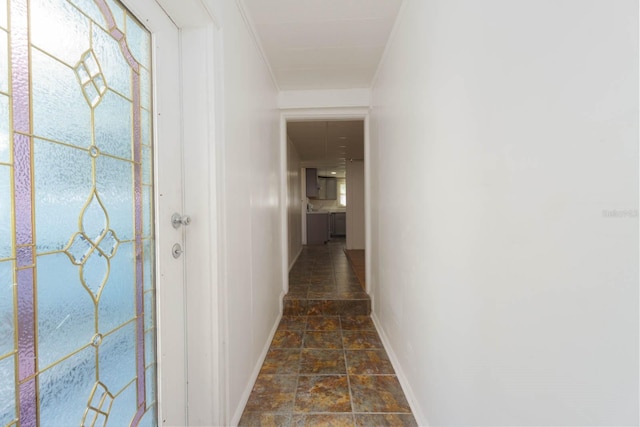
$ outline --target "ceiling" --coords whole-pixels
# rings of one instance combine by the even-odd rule
[[[329,176],[344,177],[346,172],[346,163],[352,159],[359,160],[364,159],[364,121],[311,121],[289,122],[287,126],[288,136],[295,145],[303,167],[317,167],[320,176]]]
[[[254,30],[280,90],[308,90],[370,88],[403,0],[239,0]],[[318,167],[320,175],[332,176],[331,172],[336,172],[335,177],[345,176],[346,163],[352,159],[364,159],[364,121],[309,121],[288,123],[288,135],[293,142],[305,167]]]
[[[280,90],[341,89],[370,87],[400,7],[402,0],[241,0],[259,39]]]

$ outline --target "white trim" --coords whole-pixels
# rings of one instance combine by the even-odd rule
[[[368,114],[364,119],[364,137],[365,141],[364,148],[364,200],[365,240],[365,291],[371,295],[372,269],[372,265],[371,261],[372,257],[372,237],[371,214],[372,210],[371,201],[371,168],[372,164],[370,144],[370,117]]]
[[[424,414],[420,411],[417,399],[406,376],[385,332],[375,312],[372,312],[371,317],[377,330],[394,370],[409,404],[411,410],[418,425],[426,427],[431,426]]]
[[[365,130],[364,135],[365,165],[365,258],[370,259],[371,248],[370,201],[369,192],[371,188],[371,179],[369,169],[370,158],[368,157],[370,152],[369,113],[369,107],[360,108],[349,107],[345,108],[306,108],[281,111],[280,136],[280,144],[281,156],[284,155],[285,161],[281,168],[280,174],[281,178],[281,193],[286,197],[282,200],[286,200],[287,188],[288,183],[286,177],[287,172],[286,161],[287,139],[286,124],[290,121],[319,120],[344,120],[355,119],[364,121]],[[285,271],[283,287],[284,293],[288,292],[288,241],[288,224],[285,205],[281,219],[282,229],[281,241],[283,245],[283,273]],[[367,264],[365,274],[365,279],[368,293],[370,285],[370,277],[371,267]],[[305,234],[306,215],[302,211],[303,237],[303,243],[306,239]],[[303,184],[302,188],[303,196],[305,187]]]
[[[242,394],[239,403],[230,423],[224,425],[232,425],[234,426],[238,424],[243,413],[252,391],[261,369],[276,332],[281,320],[282,316],[283,315],[279,314],[274,325],[273,326],[265,345],[257,362],[254,367],[253,371],[245,389]]]
[[[258,32],[255,27],[253,20],[245,4],[244,0],[236,0],[236,4],[251,37],[269,73],[275,88],[278,92],[280,90],[274,73],[264,49]]]
[[[288,242],[288,196],[288,163],[287,154],[288,150],[286,126],[286,122],[281,117],[280,124],[280,199],[281,239],[280,243],[282,256],[281,259],[281,272],[283,284],[282,291],[287,294],[289,286],[289,273],[288,261],[289,257]],[[281,302],[281,307],[280,311],[282,314],[282,298],[280,298]]]
[[[229,418],[228,409],[228,349],[229,335],[227,317],[228,307],[227,288],[228,284],[226,266],[226,236],[224,232],[226,224],[226,217],[223,204],[218,201],[226,201],[226,195],[224,183],[225,169],[225,129],[224,96],[223,30],[217,29],[214,34],[213,43],[213,85],[214,97],[211,101],[213,105],[214,124],[209,142],[216,148],[209,153],[215,153],[215,158],[210,159],[210,163],[214,171],[216,195],[216,202],[212,206],[216,213],[216,221],[211,223],[216,225],[217,239],[210,244],[216,248],[211,252],[216,254],[218,261],[218,266],[216,278],[218,285],[217,293],[218,303],[218,364],[217,369],[218,385],[217,389],[218,397],[218,403],[220,410],[218,416],[220,425],[226,424]]]
[[[190,120],[188,127],[183,124],[182,135],[183,141],[192,141],[188,147],[184,144],[183,154],[188,153],[189,148],[200,153],[205,165],[196,171],[190,170],[186,177],[197,182],[183,181],[186,190],[197,188],[204,196],[199,203],[190,202],[188,191],[185,191],[185,208],[190,210],[193,205],[193,233],[197,226],[207,234],[199,237],[199,248],[185,242],[185,253],[186,265],[200,253],[207,258],[206,265],[193,271],[186,268],[186,288],[197,291],[184,301],[190,308],[185,313],[187,350],[185,357],[189,362],[185,380],[187,397],[185,422],[190,424],[217,425],[227,424],[226,412],[226,343],[228,334],[226,328],[226,296],[224,286],[224,233],[221,233],[224,217],[219,202],[224,194],[221,177],[223,173],[223,145],[217,142],[224,140],[223,79],[223,48],[220,22],[214,10],[222,9],[220,4],[209,1],[191,0],[177,3],[171,0],[156,0],[172,22],[180,28],[180,51],[182,114],[183,120]],[[162,418],[164,406],[159,383],[158,415]],[[198,51],[186,49],[192,41],[199,44]],[[197,92],[187,90],[194,85],[194,77],[201,90]],[[139,1],[133,1],[131,6],[135,12]],[[195,64],[195,68],[185,70],[187,64]],[[192,324],[197,320],[201,323],[195,330]],[[194,396],[200,396],[199,403],[193,403]],[[172,366],[167,370],[177,370],[179,366]],[[174,384],[171,388],[180,389],[179,384]],[[208,185],[203,186],[201,181],[207,181]],[[190,371],[192,379],[187,382]]]

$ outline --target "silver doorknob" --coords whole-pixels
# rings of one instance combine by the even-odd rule
[[[187,226],[191,223],[191,219],[190,216],[186,215],[182,215],[178,213],[174,213],[171,218],[171,222],[174,228],[178,228],[182,225]]]

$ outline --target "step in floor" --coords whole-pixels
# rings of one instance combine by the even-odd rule
[[[326,316],[355,315],[369,315],[371,311],[371,302],[362,285],[349,262],[344,250],[345,243],[344,239],[333,239],[325,245],[305,246],[289,274],[289,293],[284,297],[283,316],[305,316],[322,315]]]

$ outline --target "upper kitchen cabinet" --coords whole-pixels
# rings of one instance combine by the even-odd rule
[[[310,198],[318,198],[320,188],[318,182],[317,168],[306,168],[306,196]]]
[[[318,176],[317,172],[317,168],[306,168],[306,196],[309,198],[323,200],[337,200],[337,179],[333,177],[328,177]]]

